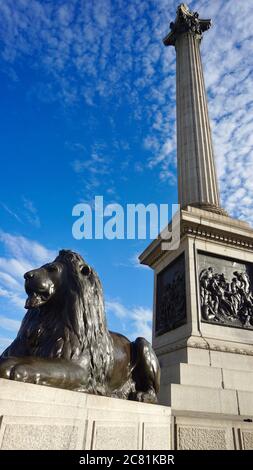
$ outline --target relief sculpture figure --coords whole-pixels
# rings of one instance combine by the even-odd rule
[[[233,277],[230,282],[225,278],[224,274],[215,272],[213,267],[204,268],[200,273],[200,289],[201,311],[203,320],[244,327],[245,328],[253,328],[253,295],[249,275],[245,272],[233,271]]]

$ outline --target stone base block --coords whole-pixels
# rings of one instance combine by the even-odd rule
[[[171,383],[176,384],[204,387],[218,388],[228,390],[237,390],[253,392],[253,371],[241,371],[224,368],[208,366],[204,366],[182,363],[179,364],[168,367],[164,367],[161,372],[161,388]]]
[[[176,384],[191,385],[205,387],[222,388],[222,373],[221,368],[215,368],[207,366],[203,366],[181,363],[170,367],[162,368],[161,375],[161,385],[173,383]]]
[[[195,412],[216,413],[226,415],[238,415],[238,400],[236,391],[232,390],[214,389],[215,388],[180,385],[172,384],[171,387],[171,406],[173,410],[181,410]],[[252,410],[252,416],[253,414],[253,408]]]
[[[226,416],[233,415],[237,415],[245,419],[249,419],[253,421],[253,392],[240,390],[232,390],[221,388],[217,388],[198,386],[198,384],[193,385],[169,384],[162,387],[160,394],[160,402],[164,405],[170,406],[172,410],[172,415],[176,410],[187,412],[197,412],[220,414]]]
[[[188,415],[180,416],[180,414],[174,417],[175,421],[174,434],[175,449],[180,450],[253,450],[253,427],[252,423],[244,422],[235,416],[225,419],[224,415],[210,416],[204,416],[201,414]]]
[[[85,394],[58,389],[0,379],[0,449],[41,449],[45,450],[49,449],[108,450],[112,449],[127,450],[138,450],[146,449],[151,450],[162,449],[167,450],[171,449],[171,413],[169,407],[147,404]]]
[[[190,385],[173,384],[169,386],[172,407],[146,404],[90,395],[0,379],[0,449],[19,450],[48,450],[52,449],[63,450],[73,449],[80,450],[155,450],[194,449],[198,450],[209,449],[253,449],[253,393],[249,392],[215,389]]]
[[[240,371],[251,372],[253,371],[253,346],[244,345],[239,343],[237,344],[229,342],[216,340],[214,343],[209,342],[191,337],[185,346],[179,341],[167,347],[156,348],[156,353],[159,359],[160,363],[162,369],[183,363],[199,366],[209,366],[215,368],[223,368]],[[210,349],[208,346],[209,343]]]

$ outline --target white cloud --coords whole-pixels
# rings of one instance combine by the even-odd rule
[[[152,340],[152,325],[151,327],[152,319],[152,311],[153,310],[142,307],[137,307],[132,310],[133,325],[133,333],[130,335],[133,340],[138,337],[143,337],[147,339],[147,340],[151,342]]]
[[[15,278],[9,274],[5,272],[0,272],[0,282],[4,285],[11,287],[15,288],[13,289],[19,288],[19,284]]]
[[[31,262],[40,263],[44,263],[54,256],[55,256],[55,251],[49,250],[38,242],[29,239],[22,236],[17,236],[1,231],[0,232],[0,241],[4,246],[10,256],[14,256],[16,261],[22,264],[23,262],[29,266]]]
[[[119,318],[121,319],[128,316],[129,310],[119,302],[117,301],[106,301],[106,309],[110,312],[111,312]]]
[[[14,305],[20,309],[24,307],[25,300],[24,283],[23,275],[27,271],[43,264],[51,260],[55,257],[56,253],[33,240],[28,239],[22,236],[17,236],[1,231],[0,232],[0,242],[5,252],[5,256],[0,257],[0,298]],[[1,310],[6,304],[0,305]]]
[[[120,302],[116,300],[106,301],[106,309],[109,315],[111,314],[114,315],[122,321],[125,319],[128,323],[128,329],[132,332],[130,336],[130,340],[135,340],[138,336],[144,337],[151,342],[152,338],[152,329],[151,325],[152,321],[152,310],[148,308],[141,306],[137,306],[130,308],[126,307]]]
[[[112,98],[116,108],[126,101],[132,104],[136,118],[140,119],[148,117],[152,129],[157,132],[157,141],[160,147],[162,140],[162,133],[170,128],[163,118],[164,114],[169,112],[168,94],[166,90],[170,83],[170,93],[173,88],[173,80],[163,79],[169,70],[170,61],[166,58],[161,41],[163,33],[169,24],[168,12],[157,10],[148,1],[138,2],[132,6],[125,0],[116,4],[111,1],[82,2],[63,1],[59,6],[54,2],[40,3],[36,0],[24,0],[20,3],[13,0],[9,0],[8,5],[0,5],[0,16],[3,47],[2,56],[7,64],[11,64],[20,58],[36,55],[36,66],[41,65],[45,71],[45,84],[40,83],[40,96],[45,100],[47,93],[49,99],[57,99],[69,104],[79,101],[83,97],[87,104],[94,106],[96,99],[102,96],[104,101],[108,101]],[[154,105],[163,107],[159,112],[149,112]],[[48,74],[52,82],[48,85]],[[166,155],[170,166],[170,156]],[[157,72],[161,79],[157,81]],[[159,73],[161,68],[165,74]]]
[[[6,337],[4,337],[0,336],[0,354],[10,345],[13,340],[13,339]]]
[[[31,263],[28,261],[23,259],[9,258],[0,257],[0,267],[2,274],[2,282],[5,274],[5,280],[4,284],[6,285],[6,275],[10,275],[11,277],[18,278],[20,279],[26,271],[30,270],[32,267]],[[12,284],[12,282],[9,277],[9,283]]]
[[[222,2],[217,0],[216,2],[202,2],[201,7],[205,15],[213,18],[213,27],[207,32],[202,44],[202,49],[205,77],[209,101],[209,108],[213,132],[213,140],[221,191],[222,204],[232,216],[242,218],[253,224],[253,189],[252,185],[253,153],[253,142],[252,138],[253,120],[252,116],[253,102],[253,90],[251,50],[252,46],[250,39],[251,35],[252,7],[250,2],[236,2],[232,0]],[[194,2],[194,8],[200,8],[198,2]]]
[[[4,289],[0,287],[0,300],[1,298],[8,301],[9,301],[19,309],[23,308],[25,303],[25,297],[23,297],[9,289]]]
[[[0,350],[5,348],[10,344],[13,339],[5,338],[2,330],[10,331],[14,337],[20,325],[20,321],[23,317],[25,312],[24,307],[26,295],[24,289],[24,280],[23,276],[26,271],[42,265],[55,258],[56,254],[53,250],[48,249],[39,243],[19,235],[12,235],[0,230],[0,242],[2,250],[4,254],[0,259],[0,334],[3,334],[0,338]],[[12,313],[8,317],[8,312]]]
[[[30,224],[37,228],[40,228],[41,224],[37,209],[32,201],[24,197],[23,196],[23,201],[24,207],[26,210],[25,215]]]
[[[19,216],[4,203],[2,202],[0,203],[4,210],[10,215],[18,221],[18,222],[23,223],[23,222]]]
[[[112,168],[113,168],[112,160],[115,159],[115,150],[109,147],[108,143],[100,140],[91,146],[89,154],[88,151],[89,149],[80,143],[73,143],[67,142],[66,145],[76,157],[71,163],[72,168],[77,175],[81,183],[81,187],[85,187],[85,198],[87,202],[92,200],[98,193],[102,194],[106,193],[112,196],[116,199],[117,197],[115,193],[114,186],[115,185]],[[114,140],[114,146],[124,146],[121,142]],[[80,194],[81,198],[84,194]]]
[[[60,2],[40,2],[36,0],[10,0],[0,3],[0,38],[2,42],[2,60],[10,77],[16,73],[15,60],[37,58],[33,61],[25,61],[26,66],[41,68],[41,83],[36,83],[36,91],[42,99],[57,100],[68,105],[85,102],[92,107],[97,106],[101,97],[104,103],[114,104],[110,107],[111,113],[123,103],[131,104],[135,120],[145,120],[150,130],[143,138],[149,156],[143,165],[151,168],[154,175],[158,174],[162,182],[175,184],[176,151],[175,112],[175,49],[162,46],[162,38],[168,33],[170,21],[174,20],[177,2],[170,0],[147,0],[129,2],[125,0],[114,2],[110,0],[91,2],[64,0]],[[251,177],[253,157],[253,125],[252,110],[253,106],[252,59],[252,5],[250,1],[222,0],[199,0],[189,2],[190,9],[199,11],[200,16],[213,18],[213,26],[204,36],[201,47],[213,134],[214,145],[223,204],[233,216],[246,218],[252,224],[253,216],[251,208],[253,201],[253,191]],[[109,168],[104,163],[93,165],[89,158],[77,159],[74,165],[77,172],[89,171],[90,175],[86,191],[97,189],[101,181],[96,173],[95,167],[105,174]],[[247,190],[247,197],[239,198],[237,191],[241,186]],[[112,182],[108,180],[108,187],[112,186]],[[86,122],[92,127],[93,123]]]
[[[17,332],[19,330],[21,322],[17,320],[12,319],[8,317],[5,317],[0,315],[0,327],[6,330]]]
[[[149,270],[149,267],[140,263],[139,258],[139,253],[134,254],[130,259],[130,262],[133,267],[136,268],[141,269],[145,269]]]

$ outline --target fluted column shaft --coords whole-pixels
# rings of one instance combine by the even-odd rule
[[[180,35],[177,39],[175,44],[177,57],[176,68],[177,102],[177,150],[178,172],[178,183],[179,203],[183,208],[187,205],[196,205],[198,206],[207,205],[219,207],[220,203],[217,179],[214,158],[210,126],[200,51],[200,39],[194,34],[189,32]]]
[[[176,67],[177,109],[177,147],[179,203],[182,207],[192,205],[224,215],[228,215],[220,206],[220,200],[216,173],[206,95],[200,51],[200,42],[204,34],[211,26],[211,19],[201,19],[198,13],[190,11],[186,3],[182,3],[178,6],[175,21],[170,23],[170,31],[163,40],[164,45],[175,47],[177,56]]]

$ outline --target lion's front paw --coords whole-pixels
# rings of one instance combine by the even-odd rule
[[[9,379],[17,381],[39,384],[40,382],[41,377],[39,372],[37,371],[31,366],[27,364],[18,364],[12,368]]]
[[[24,357],[22,362],[22,358],[12,357],[0,360],[0,377],[3,378],[23,382],[36,383],[40,383],[40,374],[36,368],[29,364],[24,363]]]
[[[157,404],[157,397],[154,391],[154,390],[151,389],[146,392],[138,392],[136,395],[136,401],[147,403]]]
[[[12,357],[4,359],[2,359],[0,361],[0,377],[6,379],[11,379],[12,370],[19,364],[20,360],[20,358]]]

